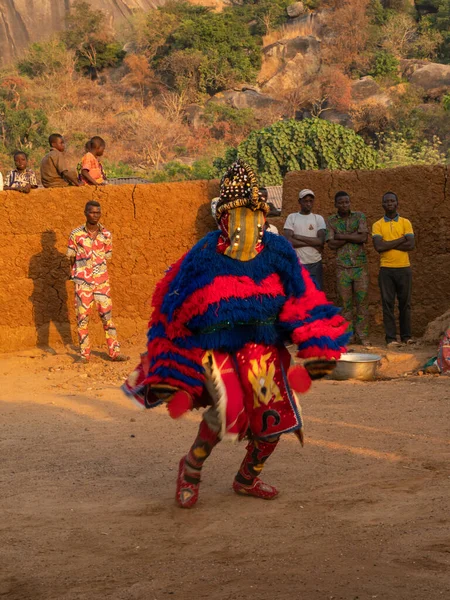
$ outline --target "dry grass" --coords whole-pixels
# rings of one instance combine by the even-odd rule
[[[267,46],[275,43],[281,40],[293,39],[300,36],[304,36],[315,35],[315,27],[312,19],[309,19],[304,22],[295,24],[295,25],[284,26],[279,29],[273,31],[263,37],[263,46]]]

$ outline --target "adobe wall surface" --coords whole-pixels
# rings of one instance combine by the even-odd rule
[[[43,345],[76,342],[76,331],[74,327],[74,300],[73,285],[69,280],[69,266],[65,256],[68,237],[72,229],[84,223],[83,211],[86,201],[94,199],[102,203],[102,222],[113,234],[113,258],[109,268],[112,290],[113,314],[121,340],[140,334],[144,343],[150,311],[149,301],[156,281],[163,275],[164,271],[201,237],[215,226],[210,213],[210,201],[218,192],[217,182],[186,182],[174,184],[109,186],[104,188],[72,188],[33,191],[28,195],[11,192],[0,192],[0,221],[3,225],[0,240],[0,352],[8,352]],[[103,343],[103,333],[98,318],[93,318],[92,337],[95,343]]]
[[[353,210],[365,212],[370,226],[384,214],[381,205],[382,195],[389,190],[397,193],[399,200],[399,213],[412,221],[416,237],[416,250],[410,253],[413,275],[413,298],[412,303],[413,335],[418,336],[423,333],[428,323],[450,308],[450,169],[446,167],[425,167],[405,167],[394,169],[374,171],[303,171],[290,173],[286,176],[283,191],[283,216],[273,221],[281,231],[287,214],[298,211],[298,191],[304,188],[312,189],[316,195],[315,212],[326,218],[334,212],[334,196],[337,191],[344,190],[350,194]],[[379,255],[375,252],[370,239],[367,245],[370,265],[370,306],[372,327],[381,332],[382,316],[378,285]],[[327,249],[324,254],[326,291],[331,299],[335,298],[335,282],[334,253]]]
[[[73,285],[69,280],[69,266],[64,256],[69,232],[83,222],[83,209],[87,200],[94,199],[101,201],[104,225],[113,232],[113,259],[110,267],[114,316],[121,340],[141,335],[143,344],[150,311],[149,302],[156,282],[168,267],[215,225],[210,215],[210,199],[218,193],[218,182],[187,182],[175,184],[111,186],[95,189],[36,190],[29,195],[7,192],[0,192],[0,221],[3,225],[0,240],[0,353],[45,345],[75,342]],[[445,167],[408,167],[393,170],[364,172],[298,172],[287,174],[284,187],[283,216],[273,221],[281,231],[286,215],[298,209],[297,198],[299,189],[307,187],[315,190],[317,201],[315,211],[326,217],[333,212],[333,199],[336,191],[343,189],[351,193],[353,209],[365,211],[370,224],[382,216],[381,195],[391,189],[399,194],[401,214],[411,219],[416,233],[417,250],[411,254],[414,275],[413,292],[413,322],[415,335],[421,335],[427,324],[449,308],[450,286],[448,253],[450,249],[450,173]],[[369,242],[371,286],[370,290],[372,325],[380,330],[381,310],[377,279],[379,259]],[[325,256],[326,292],[334,299],[333,254],[326,249]],[[103,342],[103,333],[98,318],[93,317],[92,337],[95,344]]]

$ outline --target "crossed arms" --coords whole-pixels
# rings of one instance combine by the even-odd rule
[[[322,229],[318,230],[317,237],[311,237],[294,234],[293,230],[289,229],[284,229],[283,232],[286,239],[291,243],[294,248],[313,247],[319,248],[323,248],[325,242],[326,230]]]
[[[381,236],[377,235],[373,236],[373,244],[375,249],[378,253],[382,253],[394,249],[406,252],[413,250],[415,247],[415,239],[412,234],[408,234],[396,239],[391,241],[385,241]]]

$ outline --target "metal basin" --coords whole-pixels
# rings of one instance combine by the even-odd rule
[[[375,354],[351,353],[346,353],[341,355],[336,367],[331,375],[332,379],[339,380],[355,379],[365,381],[369,381],[375,378],[377,368],[381,357]]]

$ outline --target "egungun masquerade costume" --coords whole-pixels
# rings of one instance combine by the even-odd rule
[[[330,372],[347,343],[347,324],[338,311],[315,286],[306,271],[299,263],[295,251],[284,238],[264,231],[265,216],[270,208],[259,196],[255,175],[247,165],[239,161],[230,168],[221,181],[221,193],[215,209],[219,230],[208,234],[168,270],[157,286],[153,299],[153,312],[149,327],[147,352],[124,386],[124,391],[147,409],[165,402],[172,417],[176,418],[188,410],[206,407],[196,440],[188,453],[180,460],[175,499],[181,507],[191,508],[198,500],[201,468],[216,444],[223,438],[248,439],[247,453],[233,483],[235,493],[272,500],[278,493],[276,488],[262,482],[259,477],[265,462],[275,449],[282,433],[294,432],[303,443],[300,405],[295,392],[306,392],[312,380]],[[305,360],[305,366],[291,366],[291,357],[284,344],[292,342],[298,346],[297,356]]]

